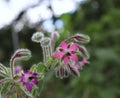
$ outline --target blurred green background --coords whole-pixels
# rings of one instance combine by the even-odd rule
[[[70,77],[62,80],[55,77],[52,73],[48,75],[47,79],[45,81],[43,89],[41,94],[41,98],[120,98],[120,0],[82,0],[85,2],[81,2],[74,13],[65,13],[58,17],[58,16],[53,15],[52,20],[53,18],[53,23],[58,19],[62,20],[64,24],[62,28],[59,29],[55,29],[62,33],[60,37],[61,41],[63,37],[67,37],[74,34],[79,33],[83,33],[89,35],[91,39],[90,43],[85,45],[90,53],[91,58],[89,59],[90,63],[89,65],[84,66],[83,70],[80,71],[81,75],[78,79],[78,77]],[[19,42],[19,48],[27,48],[31,50],[33,55],[33,56],[30,60],[23,63],[18,63],[22,65],[25,69],[29,68],[32,64],[40,62],[42,56],[42,51],[40,45],[32,42],[31,39],[32,34],[37,31],[35,27],[41,24],[44,21],[42,21],[34,27],[32,28],[31,28],[26,24],[22,30],[17,33],[18,34]],[[20,20],[21,16],[15,20],[10,25],[6,26],[0,30],[0,61],[4,64],[9,65],[9,60],[12,54],[17,47],[13,47],[13,40],[12,36],[13,28],[15,22]],[[47,34],[47,32],[42,29],[40,30],[44,32]]]

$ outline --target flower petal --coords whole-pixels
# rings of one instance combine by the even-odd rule
[[[64,59],[63,60],[65,65],[68,64],[68,59],[69,61],[68,57],[64,57]]]
[[[38,84],[38,80],[36,78],[31,81],[31,82],[36,85]]]
[[[73,53],[70,57],[70,59],[75,60],[73,61],[78,61],[78,57],[74,54]]]
[[[87,63],[87,59],[85,58],[83,58],[82,61],[83,64],[86,64]]]
[[[79,44],[75,43],[71,45],[69,49],[72,51],[76,51],[78,45]]]
[[[68,44],[63,41],[62,41],[60,45],[63,49],[67,49],[68,45]]]
[[[26,84],[26,88],[29,92],[30,91],[32,90],[32,86],[33,86],[31,83],[27,82]]]
[[[57,52],[52,55],[57,58],[62,58],[64,54],[63,52]]]

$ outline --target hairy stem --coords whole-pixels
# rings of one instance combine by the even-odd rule
[[[7,78],[5,79],[0,80],[0,84],[10,79]]]
[[[14,58],[16,57],[13,56],[10,61],[10,66],[12,74],[12,77],[14,77]]]
[[[16,87],[16,98],[19,98],[18,87],[16,85],[15,89]]]

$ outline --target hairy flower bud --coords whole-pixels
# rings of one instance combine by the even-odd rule
[[[41,40],[40,44],[41,42],[41,46],[43,50],[43,57],[45,63],[48,59],[49,59],[52,54],[51,40],[49,37],[45,37]]]
[[[31,56],[31,51],[27,49],[18,49],[13,55],[11,59],[19,59],[28,60]]]
[[[12,77],[14,77],[14,62],[17,60],[28,60],[31,56],[31,51],[27,49],[18,49],[13,55],[10,60],[10,67],[12,71]]]
[[[44,34],[41,32],[37,32],[33,34],[32,38],[31,38],[33,42],[37,42],[37,43],[41,42],[42,38],[43,40]]]
[[[52,42],[51,40],[52,49],[54,52],[55,44],[56,40],[58,39],[60,35],[59,34],[58,32],[54,32],[52,33],[51,34],[51,38]]]
[[[88,52],[84,46],[78,45],[78,51],[82,57],[89,59],[90,57],[90,56]]]
[[[76,42],[87,43],[90,41],[90,37],[86,35],[82,34],[77,34],[74,36],[73,37]]]
[[[58,32],[55,32],[51,33],[51,36],[52,40],[56,41],[59,37],[60,36]]]
[[[41,46],[46,46],[51,45],[51,39],[48,37],[44,37],[41,41]]]

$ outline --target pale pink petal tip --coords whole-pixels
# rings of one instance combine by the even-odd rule
[[[85,64],[87,63],[87,59],[85,58],[83,58],[82,63]]]
[[[79,44],[75,43],[70,46],[70,50],[75,51],[77,49],[78,45]]]
[[[68,57],[65,57],[63,60],[65,65],[68,64],[68,59],[69,61]]]
[[[57,52],[52,55],[57,58],[61,58],[63,55],[63,53],[61,52]]]
[[[78,59],[77,55],[73,54],[72,54],[70,58],[75,61],[78,61]]]
[[[63,49],[65,49],[69,46],[68,45],[66,42],[62,41],[60,45]]]

